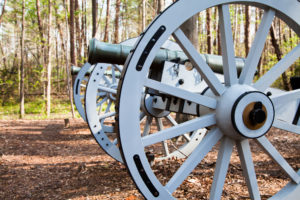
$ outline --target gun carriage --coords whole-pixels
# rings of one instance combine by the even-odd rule
[[[102,148],[110,155],[126,165],[138,189],[148,199],[172,199],[177,198],[176,190],[200,163],[212,148],[218,148],[217,159],[209,195],[209,199],[221,199],[224,184],[234,145],[236,147],[249,195],[251,199],[261,199],[255,168],[250,147],[253,140],[279,166],[290,182],[269,199],[298,199],[300,194],[300,172],[287,161],[271,143],[266,135],[272,126],[299,135],[300,131],[298,110],[299,110],[300,89],[287,92],[271,88],[271,84],[300,57],[300,47],[299,43],[281,60],[256,81],[255,74],[274,16],[287,24],[300,37],[300,4],[297,0],[275,1],[264,0],[250,1],[237,1],[231,0],[217,1],[181,0],[175,2],[157,17],[141,35],[133,46],[105,44],[92,39],[89,51],[89,64],[85,65],[85,75],[89,74],[90,78],[88,82],[85,97],[86,118],[92,133]],[[199,53],[182,31],[180,27],[187,19],[211,7],[218,9],[219,15],[222,55],[218,56]],[[245,59],[236,57],[232,35],[229,6],[236,3],[255,7],[263,12],[263,17],[255,36],[249,53]],[[169,178],[161,178],[165,175],[153,167],[153,159],[174,158],[182,159],[178,168]],[[175,50],[163,48],[164,44],[170,39],[175,40],[180,48]],[[178,122],[174,119],[175,113],[190,116],[187,121]],[[107,100],[107,106],[102,114],[102,105]],[[103,122],[108,119],[112,120],[109,126]],[[93,72],[88,72],[92,63],[94,65]],[[124,64],[124,68],[116,67]],[[117,72],[121,74],[119,79]]]

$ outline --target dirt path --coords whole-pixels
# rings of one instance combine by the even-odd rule
[[[97,199],[101,200],[112,199],[117,200],[121,199],[132,200],[143,199],[136,188],[123,165],[115,161],[104,153],[92,137],[85,122],[78,119],[71,122],[70,128],[64,128],[64,120],[0,120],[0,199],[73,199],[88,200]],[[279,168],[256,144],[251,141],[252,150],[256,173],[262,199],[267,199],[286,184],[290,180]],[[178,190],[176,196],[180,199],[207,199],[212,180],[218,148],[214,148],[195,170],[193,176],[189,176]],[[268,134],[268,138],[287,160],[295,170],[300,168],[300,136],[285,132],[273,128]],[[248,194],[237,153],[235,149],[231,158],[231,162],[226,179],[222,199],[249,199]],[[157,164],[154,169],[162,175],[163,182],[170,178],[172,173],[179,165],[180,161],[166,161]]]
[[[135,196],[141,198],[132,181],[126,171],[125,167],[112,159],[103,152],[90,134],[87,125],[81,120],[71,121],[71,128],[64,129],[64,120],[22,121],[6,121],[2,120],[0,123],[0,187],[0,199],[102,199],[131,199]]]

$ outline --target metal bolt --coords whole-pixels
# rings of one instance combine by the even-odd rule
[[[179,79],[178,83],[180,84],[178,85],[183,85],[184,84],[184,80],[183,79]]]
[[[262,103],[260,102],[256,102],[252,111],[250,112],[249,117],[250,120],[253,125],[259,124],[264,122],[266,118],[266,114],[264,110],[262,108]]]
[[[266,94],[268,97],[272,95],[272,94],[269,90]],[[297,0],[299,1],[300,1],[300,0]]]

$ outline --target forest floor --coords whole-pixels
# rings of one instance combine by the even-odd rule
[[[138,191],[123,165],[115,161],[103,152],[91,135],[87,125],[80,119],[71,120],[70,128],[64,128],[64,119],[56,120],[0,120],[0,199],[65,199],[88,200],[97,199],[101,200],[112,199],[120,199],[131,200],[144,199]],[[195,176],[190,176],[179,189],[176,195],[179,199],[207,199],[212,179],[212,173],[214,169],[217,152],[215,147],[210,155],[205,157],[201,167],[196,169]],[[258,182],[263,199],[267,198],[288,182],[289,180],[276,165],[265,156],[254,143],[252,150]],[[272,129],[268,137],[288,161],[294,169],[300,169],[300,136],[289,133],[284,133],[277,129]],[[244,182],[236,151],[235,149],[231,160],[223,194],[224,199],[248,199],[247,188]],[[168,178],[170,168],[177,167],[179,162],[166,161],[157,165],[155,171],[161,171]]]

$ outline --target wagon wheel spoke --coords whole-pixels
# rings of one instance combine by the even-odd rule
[[[145,147],[146,146],[151,145],[160,142],[179,136],[184,134],[185,133],[194,131],[209,126],[213,125],[216,123],[215,118],[215,114],[209,114],[204,116],[190,120],[173,127],[165,129],[154,134],[149,135],[142,138],[142,141]]]
[[[212,148],[222,137],[223,136],[221,132],[217,129],[213,129],[201,142],[200,145],[197,146],[191,154],[180,167],[169,181],[166,186],[165,186],[170,193],[173,193],[181,184],[202,160],[205,156]]]
[[[118,144],[118,140],[116,139],[114,139],[113,142],[114,145],[117,145]]]
[[[99,98],[102,98],[106,96],[106,92],[98,92],[97,95]]]
[[[235,144],[233,140],[228,137],[224,136],[221,141],[221,145],[218,154],[218,156],[215,169],[213,182],[211,188],[210,195],[210,199],[221,199],[221,198],[223,187],[228,169],[229,163],[230,163],[230,159],[232,152],[234,144]]]
[[[265,12],[258,30],[257,32],[249,53],[245,62],[245,67],[244,67],[240,76],[239,82],[242,84],[251,84],[257,68],[257,66],[261,57],[261,56],[269,31],[270,28],[275,15],[275,11],[272,9],[268,9],[270,10],[265,10]]]
[[[281,168],[294,182],[299,184],[300,182],[300,177],[293,169],[289,164],[280,154],[276,149],[269,141],[265,136],[261,137],[256,139],[257,142],[268,155],[278,164]]]
[[[108,100],[108,97],[103,98],[98,104],[97,102],[97,107],[98,107]]]
[[[102,120],[107,118],[112,117],[116,115],[116,112],[108,112],[104,114],[99,116],[99,120]]]
[[[258,186],[256,178],[256,174],[254,168],[253,160],[252,159],[251,152],[249,144],[249,142],[246,138],[245,140],[237,142],[237,146],[238,152],[240,159],[243,171],[243,174],[246,180],[246,182],[251,199],[260,199],[260,195]]]
[[[180,28],[178,28],[173,34],[173,36],[183,50],[199,73],[200,73],[202,77],[215,94],[219,96],[220,95],[224,92],[225,88],[224,87],[220,82],[212,70],[198,52],[193,45]]]
[[[148,135],[149,135],[151,127],[151,122],[152,124],[153,117],[149,116],[146,117],[146,122],[144,128],[142,136],[144,137]]]
[[[264,91],[284,72],[300,57],[300,44],[299,44],[294,48],[283,58],[276,64],[264,75],[259,79],[258,80],[254,85],[255,88],[263,92]]]
[[[112,71],[112,83],[115,83],[116,82],[116,78],[115,69],[112,65],[112,69],[111,67]]]
[[[122,67],[119,65],[117,65],[113,64],[113,67],[117,69],[118,69],[119,72],[122,72]]]
[[[174,120],[176,119],[174,119],[169,115],[165,117],[173,126],[177,126],[179,124]],[[189,135],[190,134],[185,133],[183,136],[186,140],[187,141],[189,142],[191,139]]]
[[[99,90],[107,92],[113,94],[117,94],[117,90],[115,89],[110,88],[102,85],[99,85],[98,88]]]
[[[287,131],[292,132],[298,134],[300,134],[300,126],[291,124],[287,122],[283,121],[280,119],[275,119],[273,124],[273,128],[274,127]]]
[[[151,79],[147,79],[144,84],[146,87],[154,89],[174,96],[180,98],[182,98],[188,101],[194,102],[207,107],[214,109],[216,108],[216,100],[213,98],[201,95],[187,91],[183,89],[177,88]]]
[[[112,84],[110,80],[104,75],[102,76],[107,85],[111,85]]]
[[[105,111],[105,113],[108,113],[110,111],[112,103],[113,103],[110,99],[109,102]]]
[[[162,145],[164,150],[165,156],[169,156],[170,154],[168,146],[167,140],[163,140],[165,141],[162,141]],[[162,119],[160,118],[155,118],[156,123],[157,125],[158,131],[162,131],[164,128],[162,121]]]
[[[221,41],[221,46],[223,54],[223,71],[225,79],[225,84],[226,86],[230,86],[235,84],[238,82],[237,79],[237,72],[235,60],[234,44],[233,41],[231,25],[230,14],[228,5],[220,5],[219,8],[220,15],[219,18],[220,25]]]

